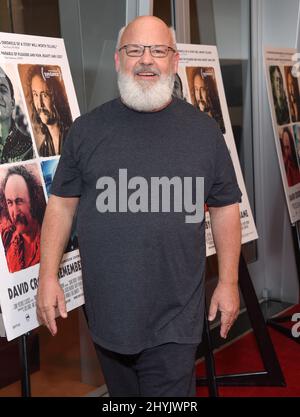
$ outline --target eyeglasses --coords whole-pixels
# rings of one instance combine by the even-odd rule
[[[150,54],[155,58],[163,58],[167,56],[169,52],[169,51],[176,52],[175,49],[165,45],[145,45],[131,44],[127,44],[129,45],[125,45],[118,49],[119,53],[122,49],[125,49],[127,55],[131,57],[139,57],[143,56],[145,49],[145,48],[149,48]]]

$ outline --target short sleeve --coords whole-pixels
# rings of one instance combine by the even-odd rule
[[[215,170],[213,178],[213,182],[208,194],[206,202],[208,206],[215,207],[220,207],[240,202],[242,194],[239,188],[230,154],[223,136],[220,131],[216,139],[215,164]]]
[[[50,193],[62,197],[78,197],[81,195],[82,187],[81,173],[79,168],[78,153],[74,150],[80,139],[78,123],[78,118],[72,125],[64,142],[62,152],[53,180]]]

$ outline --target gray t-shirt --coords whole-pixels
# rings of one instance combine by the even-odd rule
[[[223,137],[215,121],[186,102],[174,98],[169,106],[158,112],[138,112],[128,108],[117,98],[76,119],[66,139],[51,190],[52,194],[63,197],[81,196],[78,211],[78,232],[88,324],[94,341],[105,348],[121,353],[130,354],[167,342],[186,343],[196,343],[201,342],[204,302],[205,238],[205,225],[203,220],[197,223],[186,223],[186,211],[175,210],[174,193],[171,186],[170,211],[163,211],[160,204],[159,211],[151,210],[151,182],[153,178],[169,177],[179,177],[184,185],[184,178],[204,177],[204,201],[210,206],[223,206],[239,202],[241,197],[231,159]],[[123,181],[118,175],[126,170],[128,182],[134,177],[144,177],[144,186],[148,184],[148,211],[131,212],[118,207],[120,199],[119,186]],[[100,213],[97,203],[105,191],[109,194],[103,203],[109,203],[110,211]],[[109,177],[117,186],[99,188],[99,178]],[[122,198],[136,192],[132,180],[131,189],[121,186]],[[192,187],[195,198],[195,180]],[[116,190],[115,197],[110,193]],[[135,201],[141,203],[141,198]]]

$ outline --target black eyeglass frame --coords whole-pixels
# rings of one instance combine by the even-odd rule
[[[152,56],[156,58],[164,58],[168,56],[168,52],[171,51],[175,53],[177,52],[175,49],[166,45],[149,45],[131,44],[127,44],[125,45],[124,45],[118,49],[119,53],[122,49],[125,49],[126,54],[129,56],[131,55],[128,54],[127,49],[128,46],[133,46],[142,47],[140,55],[130,56],[132,57],[140,57],[144,55],[146,47],[147,49],[148,47],[151,55]],[[161,57],[155,56],[153,56],[152,52],[152,48],[156,48],[161,46],[166,47],[167,49],[167,53],[166,55]]]

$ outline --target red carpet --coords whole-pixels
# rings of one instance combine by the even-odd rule
[[[219,393],[220,397],[300,397],[300,345],[278,332],[268,327],[269,332],[284,375],[287,387],[223,387],[219,386]],[[215,353],[216,374],[219,375],[258,371],[263,371],[264,369],[256,343],[255,338],[252,331]],[[197,387],[197,396],[202,397],[208,396],[208,392],[207,387]],[[197,365],[197,375],[201,376],[205,375],[205,366],[203,361]],[[300,304],[284,312],[283,316],[289,315],[296,312],[300,314]],[[288,327],[296,323],[291,323]]]

